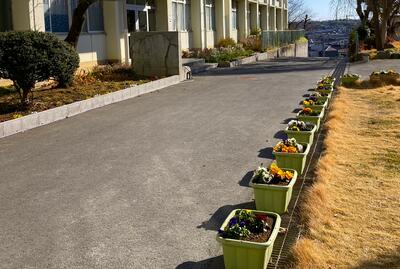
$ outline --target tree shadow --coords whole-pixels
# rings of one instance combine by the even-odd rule
[[[373,269],[379,269],[396,268],[400,268],[400,248],[398,248],[393,252],[380,255],[374,259],[365,261],[363,262],[357,266],[351,267],[351,269],[364,269],[368,268]]]
[[[238,182],[240,186],[245,187],[250,187],[250,182],[252,178],[253,174],[253,171],[248,171],[250,172],[247,172],[245,176]]]
[[[13,86],[4,86],[0,87],[0,97],[5,96],[12,94],[17,94],[17,92]]]
[[[269,147],[259,150],[259,154],[258,157],[262,158],[269,159],[273,160],[274,159],[274,155],[272,154],[273,150],[273,148],[272,147]]]
[[[219,208],[215,213],[211,215],[210,219],[206,221],[204,221],[196,228],[202,228],[206,230],[210,230],[217,231],[219,230],[222,224],[230,213],[235,209],[255,209],[255,205],[253,201],[252,202],[248,202],[234,205],[226,205]]]
[[[288,138],[286,133],[282,130],[278,131],[276,134],[275,132],[274,138],[283,140]]]
[[[297,62],[296,64],[290,63],[284,64],[286,63],[271,64],[271,61],[261,61],[254,63],[247,64],[232,68],[218,68],[210,70],[207,72],[196,75],[199,76],[223,76],[230,75],[235,76],[239,75],[256,74],[271,74],[282,73],[299,72],[327,70],[332,70],[336,64],[335,61],[325,60],[320,61],[312,62]]]
[[[177,266],[175,269],[223,269],[224,267],[224,260],[222,255],[220,256],[214,257],[212,258],[197,262],[191,262],[193,261],[187,262],[185,262]]]

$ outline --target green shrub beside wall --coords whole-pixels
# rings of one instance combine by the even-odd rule
[[[34,31],[23,31],[19,32],[13,31],[11,32],[4,32],[0,33],[0,74],[2,73],[14,82],[15,87],[21,92],[21,100],[25,105],[29,102],[27,97],[36,82],[43,81],[53,77],[58,82],[60,86],[66,86],[72,82],[75,72],[79,66],[79,56],[73,47],[61,40],[57,38],[54,34]]]

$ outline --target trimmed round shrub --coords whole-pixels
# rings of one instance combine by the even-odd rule
[[[234,39],[230,38],[226,38],[219,40],[219,41],[216,47],[226,47],[224,48],[231,47],[235,47],[236,45],[236,43]]]
[[[54,34],[34,31],[13,31],[9,32],[4,32],[0,33],[0,69],[7,77],[13,81],[15,86],[21,93],[21,102],[25,104],[29,102],[27,97],[36,82],[43,81],[52,78],[59,82],[59,86],[66,86],[72,82],[75,72],[79,66],[79,56],[73,47],[58,38]]]

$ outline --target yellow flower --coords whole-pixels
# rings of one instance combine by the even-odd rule
[[[292,172],[290,171],[286,171],[285,174],[285,176],[287,180],[291,180],[293,177],[294,176]]]
[[[281,179],[284,179],[285,177],[285,172],[282,170],[280,168],[277,174]]]
[[[280,168],[274,163],[273,162],[270,166],[270,172],[274,175],[275,175],[279,172]]]

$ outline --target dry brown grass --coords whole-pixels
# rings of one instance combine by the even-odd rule
[[[400,49],[400,41],[394,41],[390,43],[397,49]]]
[[[309,229],[308,233],[295,245],[294,252],[297,268],[400,268],[400,107],[400,87],[388,86],[376,89],[339,89],[339,94],[333,104],[327,125],[328,133],[325,143],[326,151],[318,165],[316,182],[307,193],[302,212]]]
[[[13,86],[0,86],[0,122],[36,112],[38,112],[79,101],[116,91],[149,81],[149,79],[140,77],[135,74],[129,66],[119,65],[108,65],[96,67],[89,71],[83,69],[79,70],[75,76],[73,84],[68,88],[61,88],[53,81],[49,81],[38,83],[30,96],[32,100],[32,105],[26,108],[21,106],[19,95]]]

